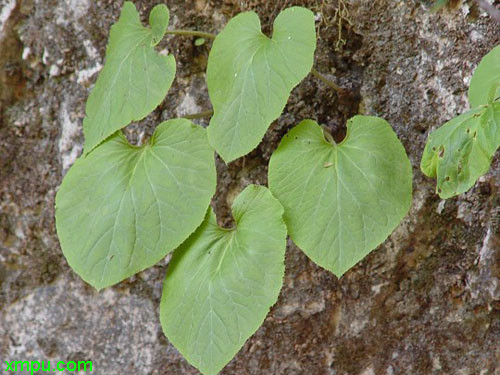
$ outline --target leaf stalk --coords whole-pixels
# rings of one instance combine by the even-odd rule
[[[210,117],[213,115],[214,111],[212,110],[206,110],[201,112],[193,114],[189,114],[184,116],[181,116],[186,119],[197,119],[201,118]]]
[[[334,139],[330,131],[326,125],[321,125],[321,127],[323,131],[324,136],[329,143],[334,146],[338,145],[337,144]]]
[[[319,72],[314,68],[311,69],[311,74],[315,77],[319,79],[321,81],[326,85],[333,89],[338,93],[340,93],[344,91],[341,87],[331,80],[327,78],[323,74]]]
[[[210,39],[215,39],[216,35],[216,34],[205,32],[198,31],[194,30],[185,30],[177,29],[175,30],[168,30],[167,29],[166,34],[174,35],[189,36],[193,36]]]

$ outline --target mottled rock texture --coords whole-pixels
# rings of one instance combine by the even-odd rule
[[[282,136],[300,120],[311,117],[329,126],[337,138],[342,138],[346,119],[358,113],[382,116],[391,123],[409,154],[414,169],[414,202],[409,214],[386,242],[340,279],[317,267],[289,241],[286,278],[280,298],[261,328],[224,370],[222,374],[325,374],[348,375],[437,374],[483,375],[500,373],[500,157],[496,154],[491,170],[467,193],[444,202],[434,192],[434,182],[422,176],[418,167],[428,132],[467,108],[467,89],[473,70],[483,55],[500,42],[500,27],[472,2],[452,1],[441,13],[429,13],[431,1],[341,0],[168,0],[174,27],[218,32],[235,13],[253,8],[261,15],[266,33],[280,9],[293,4],[308,6],[316,12],[319,37],[315,66],[349,91],[340,96],[310,76],[295,89],[281,118],[274,123],[257,150],[227,166],[218,160],[219,185],[213,204],[222,223],[229,223],[228,203],[249,183],[266,184],[267,163]],[[167,261],[98,294],[69,269],[62,255],[54,229],[54,197],[63,176],[82,149],[82,122],[86,97],[102,65],[109,27],[118,17],[122,1],[60,0],[0,0],[0,361],[27,360],[93,360],[95,374],[196,374],[164,337],[159,324],[158,307]],[[210,108],[204,78],[209,45],[195,47],[193,38],[169,36],[158,46],[175,54],[179,71],[172,89],[158,109],[145,120],[126,129],[134,143],[146,139],[160,120]],[[160,0],[135,1],[143,16]],[[344,9],[339,39],[336,9]]]

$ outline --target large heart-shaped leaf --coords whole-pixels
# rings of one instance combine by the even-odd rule
[[[265,187],[250,185],[235,199],[232,210],[237,227],[231,230],[218,227],[214,213],[211,209],[202,225],[174,254],[166,275],[161,305],[161,321],[163,329],[170,342],[180,351],[187,360],[204,374],[215,375],[227,364],[262,323],[271,306],[277,301],[284,274],[284,257],[286,245],[286,227],[282,218],[283,208]]]
[[[88,155],[77,160],[65,177],[56,198],[56,226],[62,249],[71,267],[86,281],[98,289],[112,285],[154,264],[185,240],[203,220],[211,198],[215,191],[216,179],[213,151],[208,143],[205,130],[184,119],[169,120],[158,126],[149,143],[141,147],[131,146],[122,133],[118,132]]]
[[[162,38],[167,28],[169,17],[168,8],[164,5],[157,5],[150,13],[150,29],[142,26],[137,10],[132,2],[125,2],[118,22],[112,27],[106,53],[106,62],[98,77],[97,81],[87,100],[86,109],[86,117],[83,123],[85,139],[85,153],[92,151],[98,144],[116,131],[134,121],[142,119],[155,109],[162,101],[171,85],[175,74],[175,60],[172,55],[164,56],[155,52],[154,47]]]
[[[232,19],[214,41],[209,57],[207,71],[207,85],[214,112],[208,131],[209,142],[227,163],[248,153],[258,145],[272,121],[279,117],[286,103],[291,91],[311,70],[316,42],[314,18],[312,11],[299,7],[293,7],[280,12],[274,23],[272,39],[263,34],[258,16],[253,12],[242,13]]]
[[[485,105],[497,98],[500,94],[500,46],[497,46],[486,55],[483,58],[476,69],[471,80],[469,90],[469,100],[471,108],[473,108],[481,105]]]
[[[340,276],[386,239],[406,214],[411,204],[412,176],[410,163],[403,147],[388,123],[378,117],[356,116],[347,122],[347,137],[338,145],[327,142],[320,126],[312,120],[303,121],[286,135],[271,158],[269,168],[269,187],[285,208],[285,220],[291,238],[314,262]]]
[[[494,153],[500,146],[500,102],[495,102],[488,106],[481,106],[465,113],[449,121],[429,135],[421,161],[421,170],[429,177],[437,178],[437,184],[436,189],[441,198],[445,199],[462,193],[470,189],[475,183],[477,179],[488,171]]]

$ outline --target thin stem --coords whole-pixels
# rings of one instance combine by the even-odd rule
[[[211,33],[198,31],[192,30],[168,30],[167,29],[166,34],[178,35],[187,36],[193,36],[210,39],[215,39],[216,35]]]
[[[186,119],[197,119],[201,118],[210,117],[213,115],[214,111],[212,110],[208,110],[193,114],[189,114],[184,116],[181,116]]]
[[[322,74],[319,72],[314,68],[311,69],[311,74],[315,77],[322,81],[323,83],[332,88],[339,93],[340,93],[344,90],[341,87],[334,82],[327,78]]]
[[[496,22],[500,23],[500,10],[495,6],[491,4],[484,0],[475,0],[476,3],[488,13],[491,18],[493,18]]]

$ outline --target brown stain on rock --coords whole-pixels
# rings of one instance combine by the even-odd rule
[[[20,22],[25,16],[20,11],[20,1],[17,1],[9,17],[5,22],[1,31],[0,38],[0,49],[2,52],[0,55],[0,122],[2,122],[3,115],[3,111],[14,102],[22,99],[25,93],[25,80],[22,63],[22,53],[23,45],[19,39],[16,29]]]

